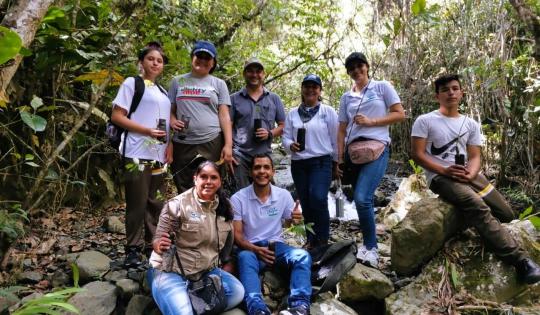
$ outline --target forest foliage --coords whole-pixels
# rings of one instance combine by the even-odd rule
[[[406,162],[409,158],[409,136],[412,123],[418,115],[436,109],[431,82],[435,77],[448,71],[462,74],[466,95],[462,111],[482,123],[487,140],[483,151],[485,172],[525,207],[539,202],[540,190],[538,163],[540,159],[540,70],[535,54],[535,34],[508,1],[469,0],[456,1],[396,0],[345,1],[331,0],[143,0],[66,0],[54,1],[41,21],[31,45],[24,47],[18,36],[7,27],[0,27],[0,63],[5,68],[16,53],[24,57],[6,91],[0,91],[0,215],[10,218],[27,218],[24,211],[53,211],[64,206],[96,209],[118,197],[120,165],[117,153],[106,144],[104,129],[117,88],[124,78],[137,74],[136,53],[146,41],[159,40],[169,58],[160,82],[166,86],[172,77],[188,71],[190,46],[197,38],[213,41],[218,49],[218,66],[215,75],[224,79],[232,93],[243,86],[242,64],[248,57],[257,56],[266,64],[266,86],[280,95],[288,108],[298,105],[300,80],[307,73],[316,73],[323,78],[323,101],[337,108],[341,94],[351,86],[343,67],[344,57],[353,50],[365,51],[371,63],[371,77],[391,81],[397,89],[408,115],[406,122],[392,127],[393,158]],[[4,17],[15,5],[15,1],[1,1],[0,17]],[[536,16],[540,16],[540,3],[533,1],[517,1],[525,4]]]

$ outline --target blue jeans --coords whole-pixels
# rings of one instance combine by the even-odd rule
[[[171,273],[163,272],[157,269],[151,268],[147,272],[147,278],[151,288],[152,295],[155,301],[163,315],[192,315],[193,311],[187,290],[188,282],[182,275],[172,272]],[[242,301],[244,294],[244,289],[241,283],[233,276],[229,273],[219,268],[215,268],[210,272],[221,276],[223,286],[227,300],[227,310],[231,309],[237,305]]]
[[[375,191],[384,175],[386,170],[389,158],[389,147],[387,146],[384,151],[378,159],[368,163],[358,166],[359,171],[354,190],[354,200],[359,219],[360,225],[362,231],[364,244],[367,249],[377,248],[376,229],[373,201]]]
[[[330,221],[328,207],[328,193],[332,179],[332,160],[331,156],[322,156],[300,160],[293,160],[291,163],[291,172],[302,208],[304,219],[306,223],[314,223],[313,228],[315,235],[307,231],[307,238],[310,243],[318,241],[327,241],[329,238]]]
[[[274,270],[282,271],[286,273],[290,272],[290,295],[288,301],[289,307],[294,307],[303,304],[309,306],[312,289],[311,282],[311,257],[308,252],[302,249],[292,247],[284,243],[275,242],[275,253]],[[266,310],[267,306],[264,302],[261,290],[261,284],[259,278],[259,272],[265,268],[266,264],[258,258],[254,252],[247,250],[241,250],[238,255],[238,262],[239,278],[245,289],[245,299],[249,314],[253,314],[258,310]],[[268,246],[267,240],[255,243],[258,246]]]

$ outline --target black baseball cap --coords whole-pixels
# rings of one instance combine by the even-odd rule
[[[348,69],[355,63],[357,62],[365,64],[369,66],[369,64],[366,57],[363,53],[359,52],[353,52],[346,58],[345,63],[345,67]]]

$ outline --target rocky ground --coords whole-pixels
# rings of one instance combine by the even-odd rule
[[[463,232],[457,227],[453,208],[430,195],[418,194],[410,189],[417,186],[414,178],[400,183],[405,167],[401,164],[392,164],[377,194],[377,230],[381,258],[380,271],[357,264],[339,284],[336,291],[323,294],[315,300],[311,312],[318,315],[349,314],[517,314],[540,314],[540,285],[525,286],[516,279],[513,268],[502,263],[485,251],[475,233],[470,230]],[[79,272],[79,282],[87,291],[74,295],[70,301],[84,314],[160,314],[149,295],[143,268],[127,270],[122,269],[124,234],[123,209],[121,205],[94,213],[65,208],[53,215],[33,220],[30,232],[11,250],[8,264],[0,275],[0,287],[18,284],[26,288],[18,293],[17,298],[0,295],[0,314],[7,313],[8,308],[14,309],[21,302],[58,288],[73,286],[72,264],[77,264]],[[536,261],[540,261],[539,234],[527,220],[509,225],[515,235]],[[332,241],[347,239],[362,240],[357,220],[333,219],[331,223]],[[264,274],[268,305],[276,309],[280,307],[287,283],[270,273]],[[300,246],[304,240],[287,232],[287,241]],[[412,213],[399,223],[395,219],[401,210]],[[244,314],[239,309],[227,314]]]

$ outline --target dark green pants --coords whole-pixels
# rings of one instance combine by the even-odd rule
[[[460,183],[444,176],[437,176],[431,181],[430,189],[444,199],[455,206],[456,209],[461,212],[467,225],[476,228],[488,248],[504,261],[510,264],[514,264],[526,257],[525,252],[519,248],[518,244],[511,235],[501,224],[501,222],[510,222],[515,216],[514,212],[504,198],[489,182],[483,175],[479,174],[475,180],[469,184]]]
[[[192,165],[190,164],[198,154],[202,155],[205,159],[215,162],[219,160],[224,143],[221,133],[218,137],[208,142],[200,144],[193,144],[173,143],[173,161],[171,165],[171,168],[175,185],[179,194],[187,190],[193,186],[193,177],[195,169],[199,165]]]
[[[152,169],[157,168],[150,165],[144,165],[144,170],[126,171],[125,182],[126,208],[126,242],[128,246],[134,246],[152,248],[152,241],[154,236],[160,213],[164,203],[165,189],[164,174],[152,175]],[[132,159],[126,159],[126,163],[132,163]]]

